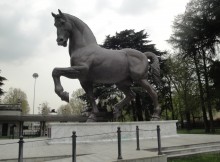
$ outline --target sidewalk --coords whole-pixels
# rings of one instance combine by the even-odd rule
[[[32,139],[24,139],[25,143],[24,144],[24,158],[32,158],[32,161],[36,161],[41,162],[39,161],[62,162],[67,162],[71,161],[72,149],[72,144],[60,144],[48,145],[46,141],[39,141],[42,140],[46,140],[46,138],[34,138]],[[117,151],[117,142],[102,142],[98,143],[77,143],[77,162],[108,162],[117,161],[118,152]],[[130,141],[122,141],[122,155],[123,159],[141,158],[152,157],[158,157],[156,152],[145,151],[146,149],[155,148],[157,147],[157,139],[151,139],[147,140],[140,140],[140,151],[136,151],[136,140]],[[182,145],[204,143],[220,141],[220,135],[189,135],[183,134],[178,137],[168,138],[162,138],[161,142],[163,147],[176,146]],[[6,161],[6,159],[17,159],[18,155],[18,139],[14,140],[0,140],[0,161]],[[63,159],[52,160],[48,160],[55,156]],[[3,144],[12,143],[15,142],[14,144],[2,145]],[[35,141],[38,140],[37,142],[29,142],[31,141]],[[39,159],[37,160],[33,160],[34,159]]]

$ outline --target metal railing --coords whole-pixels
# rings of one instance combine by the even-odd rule
[[[89,135],[77,136],[75,131],[72,132],[72,136],[70,137],[62,137],[58,138],[46,139],[30,141],[24,141],[23,136],[20,136],[19,141],[17,142],[8,143],[0,144],[0,146],[3,145],[7,145],[14,144],[18,143],[19,144],[18,157],[18,162],[23,162],[23,153],[24,143],[35,142],[42,141],[46,141],[50,140],[59,139],[72,138],[72,162],[76,162],[76,144],[77,138],[91,136],[96,136],[108,134],[117,133],[118,152],[118,156],[117,158],[118,160],[123,159],[122,156],[122,144],[121,135],[126,132],[135,132],[136,134],[136,149],[137,151],[140,150],[140,146],[139,133],[141,131],[156,131],[157,133],[158,154],[158,155],[162,155],[161,140],[160,127],[161,126],[157,125],[156,129],[147,130],[141,129],[137,126],[135,131],[121,131],[120,127],[117,128],[117,132],[112,132],[96,134]]]

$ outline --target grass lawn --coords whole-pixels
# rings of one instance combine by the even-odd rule
[[[220,162],[220,153],[211,153],[207,154],[201,154],[195,155],[184,157],[180,157],[169,159],[168,158],[168,162]]]
[[[183,157],[172,158],[168,159],[168,162],[220,162],[220,152],[218,153],[214,153],[200,154],[194,155]],[[178,129],[177,132],[179,134],[205,134],[216,135],[220,135],[220,129],[216,129],[215,132],[216,133],[206,133],[204,129],[194,129],[190,130],[182,129]]]

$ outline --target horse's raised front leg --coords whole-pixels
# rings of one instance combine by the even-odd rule
[[[160,115],[161,109],[158,102],[158,96],[155,90],[154,89],[147,80],[148,79],[142,79],[144,80],[140,80],[139,83],[148,93],[153,101],[154,107],[154,112],[152,116],[152,119],[150,120],[156,120],[160,119]]]
[[[64,76],[68,78],[73,79],[79,78],[82,74],[83,70],[87,69],[86,68],[79,66],[81,67],[75,66],[77,67],[72,66],[74,67],[62,68],[54,68],[52,73],[53,81],[54,79],[55,90],[56,94],[63,100],[67,102],[69,102],[69,93],[64,91],[64,90],[61,84],[60,79],[61,76]]]
[[[114,117],[116,118],[120,117],[122,112],[121,113],[121,109],[122,109],[124,105],[128,104],[129,102],[135,98],[135,94],[130,88],[130,84],[126,82],[122,83],[124,82],[117,84],[116,84],[119,90],[120,90],[125,94],[125,98],[117,104],[114,107]]]

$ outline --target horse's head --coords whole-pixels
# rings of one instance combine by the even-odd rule
[[[56,40],[58,45],[64,46],[65,47],[67,46],[67,42],[69,38],[71,31],[72,27],[71,24],[65,16],[59,9],[58,12],[59,10],[59,14],[55,15],[57,14],[52,13],[53,18],[54,16],[55,22],[54,24],[57,29],[57,38]]]

